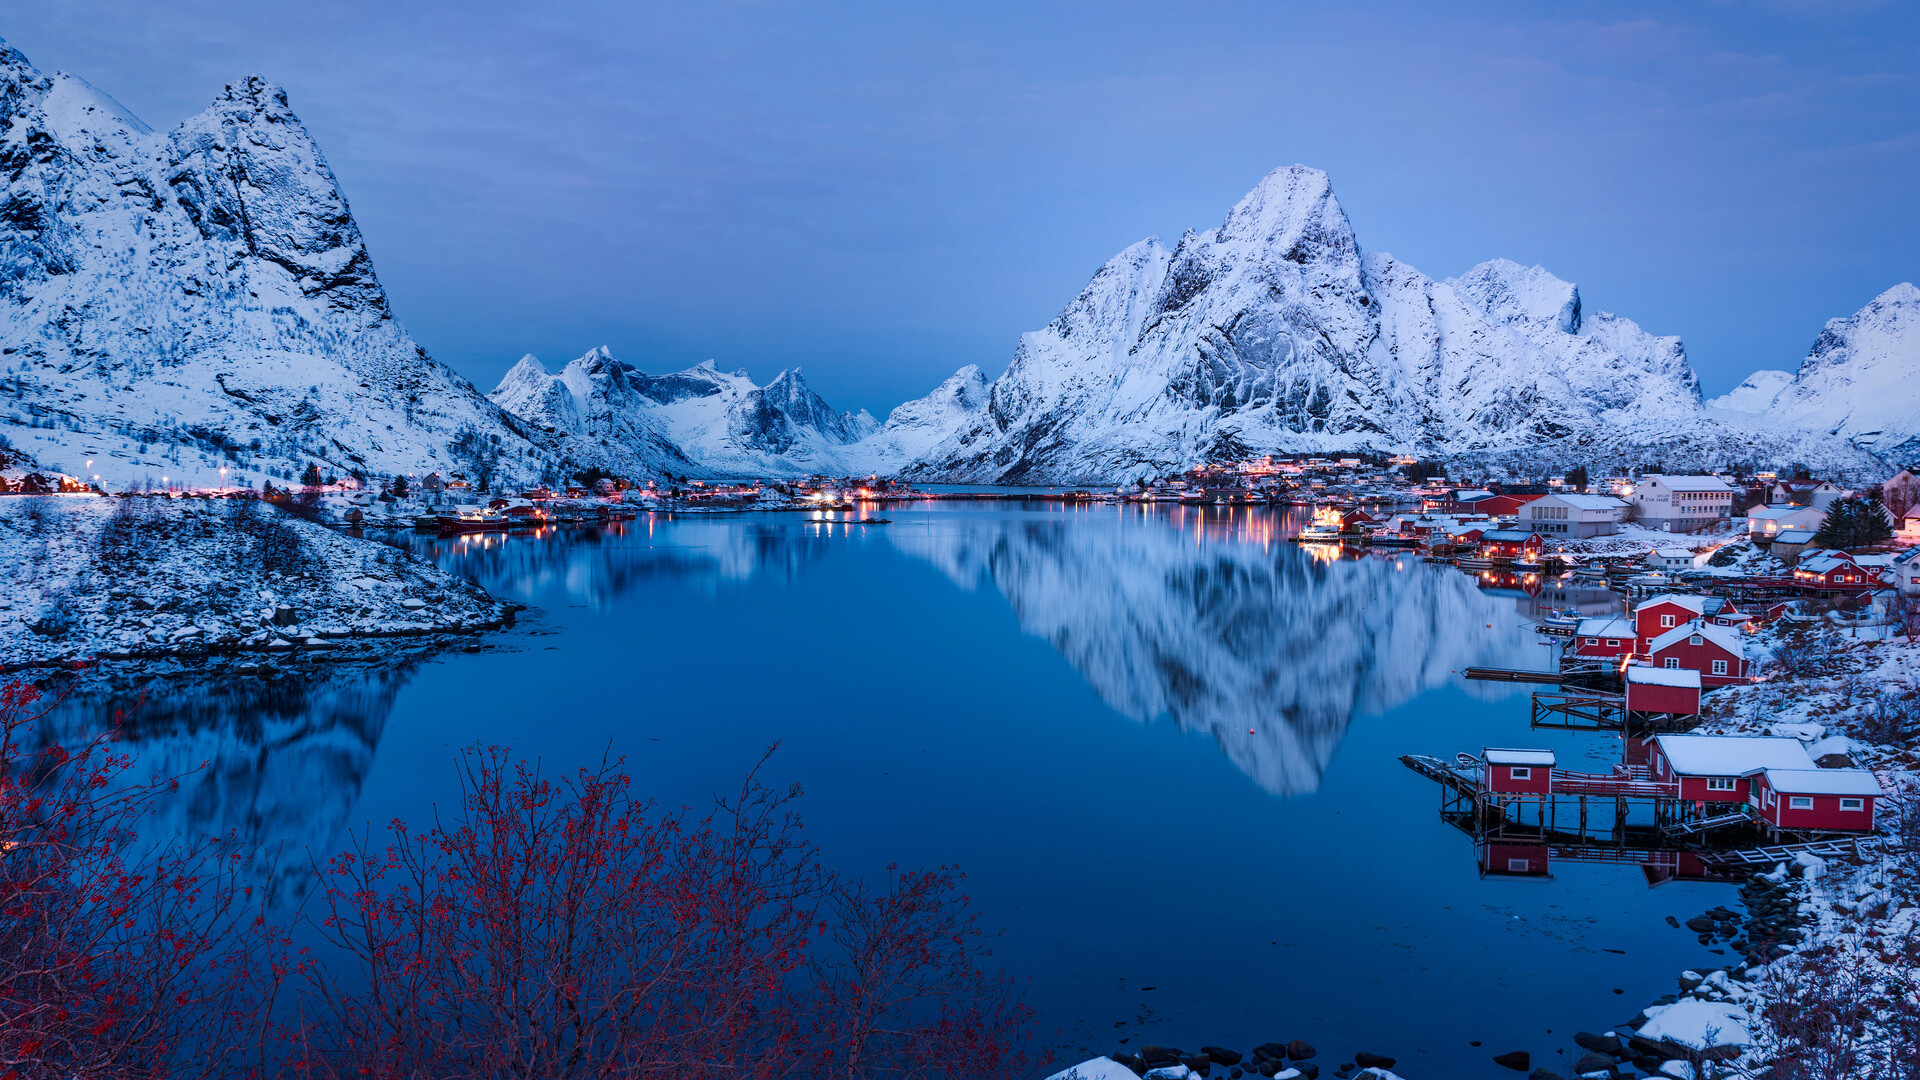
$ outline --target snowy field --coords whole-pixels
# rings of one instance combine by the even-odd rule
[[[253,500],[20,496],[0,498],[0,573],[11,585],[0,599],[0,670],[30,664],[185,655],[224,650],[282,650],[332,647],[337,639],[473,631],[501,625],[513,609],[481,590],[392,547],[339,534]]]

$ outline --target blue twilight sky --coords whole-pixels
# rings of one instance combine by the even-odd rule
[[[1393,253],[1437,278],[1502,255],[1579,282],[1587,303],[1684,339],[1709,395],[1725,391],[1756,367],[1794,367],[1826,319],[1851,313],[1892,284],[1920,276],[1920,4],[1893,0],[1218,2],[827,3],[425,0],[16,0],[0,12],[0,32],[44,69],[79,73],[160,128],[202,109],[227,80],[257,72],[283,84],[340,177],[398,313],[424,346],[486,389],[525,351],[556,364],[600,344],[652,372],[712,359],[765,380],[794,364],[835,405],[883,411],[970,362],[998,374],[1022,331],[1042,327],[1108,257],[1139,238],[1210,227],[1269,168],[1300,161],[1327,170],[1364,246]]]

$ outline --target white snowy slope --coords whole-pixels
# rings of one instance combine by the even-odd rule
[[[0,41],[0,433],[48,466],[79,474],[87,457],[106,482],[116,485],[166,473],[177,479],[211,478],[222,463],[243,474],[319,461],[341,471],[399,472],[445,467],[449,442],[468,429],[512,463],[542,455],[516,421],[422,351],[395,320],[334,175],[277,86],[253,76],[227,86],[210,108],[167,133],[155,132],[76,76],[41,74],[17,51]]]
[[[1761,414],[1769,422],[1850,439],[1891,461],[1908,461],[1920,453],[1920,288],[1903,282],[1886,291],[1850,317],[1829,320],[1796,373],[1769,401]],[[1749,379],[1749,383],[1777,373],[1761,372]]]
[[[724,374],[710,361],[677,373],[653,376],[618,360],[603,346],[551,374],[531,356],[522,359],[490,396],[495,403],[540,428],[565,436],[568,454],[579,459],[602,458],[621,468],[644,467],[703,476],[770,476],[852,472],[851,462],[865,463],[871,456],[846,450],[882,427],[870,414],[836,412],[807,385],[799,369],[782,372],[765,387],[756,386],[743,370]],[[884,464],[891,470],[899,459],[889,459]]]
[[[903,403],[893,409],[882,427],[840,453],[852,473],[891,473],[928,452],[972,423],[986,404],[989,384],[977,365],[965,366],[924,397]]]
[[[1722,396],[1708,400],[1704,405],[1710,410],[1757,416],[1766,412],[1780,392],[1793,381],[1793,373],[1779,370],[1768,369],[1755,372],[1733,390]]]

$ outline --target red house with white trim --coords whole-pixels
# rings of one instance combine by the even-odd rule
[[[1817,768],[1802,744],[1797,739],[1768,736],[1738,736],[1662,734],[1652,738],[1648,756],[1649,775],[1653,781],[1673,786],[1675,798],[1700,804],[1749,802],[1750,787],[1745,778],[1755,770],[1774,769],[1800,770]]]
[[[1731,685],[1746,681],[1749,665],[1740,633],[1700,619],[1667,631],[1647,644],[1646,653],[1654,667],[1700,672],[1701,686],[1709,688]]]
[[[1808,558],[1809,553],[1803,553],[1793,572],[1794,579],[1801,587],[1823,590],[1835,589],[1850,590],[1872,587],[1878,575],[1859,565],[1843,552],[1829,550],[1820,552],[1816,557]]]
[[[1725,599],[1684,594],[1663,594],[1644,601],[1633,609],[1632,614],[1642,653],[1651,641],[1667,631],[1697,619],[1705,619],[1726,626],[1738,626],[1746,622],[1746,616]]]
[[[1759,817],[1775,831],[1836,831],[1869,832],[1873,829],[1877,800],[1885,792],[1871,772],[1863,769],[1797,769],[1769,768],[1750,771],[1751,800]]]
[[[1530,844],[1490,842],[1482,845],[1480,851],[1480,869],[1483,874],[1538,877],[1547,876],[1550,871],[1549,849],[1545,844]]]
[[[1550,750],[1510,748],[1483,748],[1483,786],[1492,793],[1544,795],[1550,792],[1551,774],[1556,762],[1555,754]]]
[[[1572,655],[1600,659],[1617,659],[1633,655],[1638,650],[1638,641],[1634,625],[1626,619],[1615,617],[1591,617],[1581,619],[1577,625],[1571,649]]]
[[[1544,540],[1541,534],[1514,530],[1499,530],[1485,533],[1480,540],[1480,553],[1484,558],[1536,561],[1544,549]]]

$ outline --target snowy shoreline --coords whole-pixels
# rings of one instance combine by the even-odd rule
[[[20,496],[0,499],[0,572],[12,585],[0,602],[0,672],[65,666],[94,661],[130,661],[373,647],[382,639],[472,635],[507,626],[520,606],[498,600],[482,589],[388,545],[342,535],[255,500]]]

